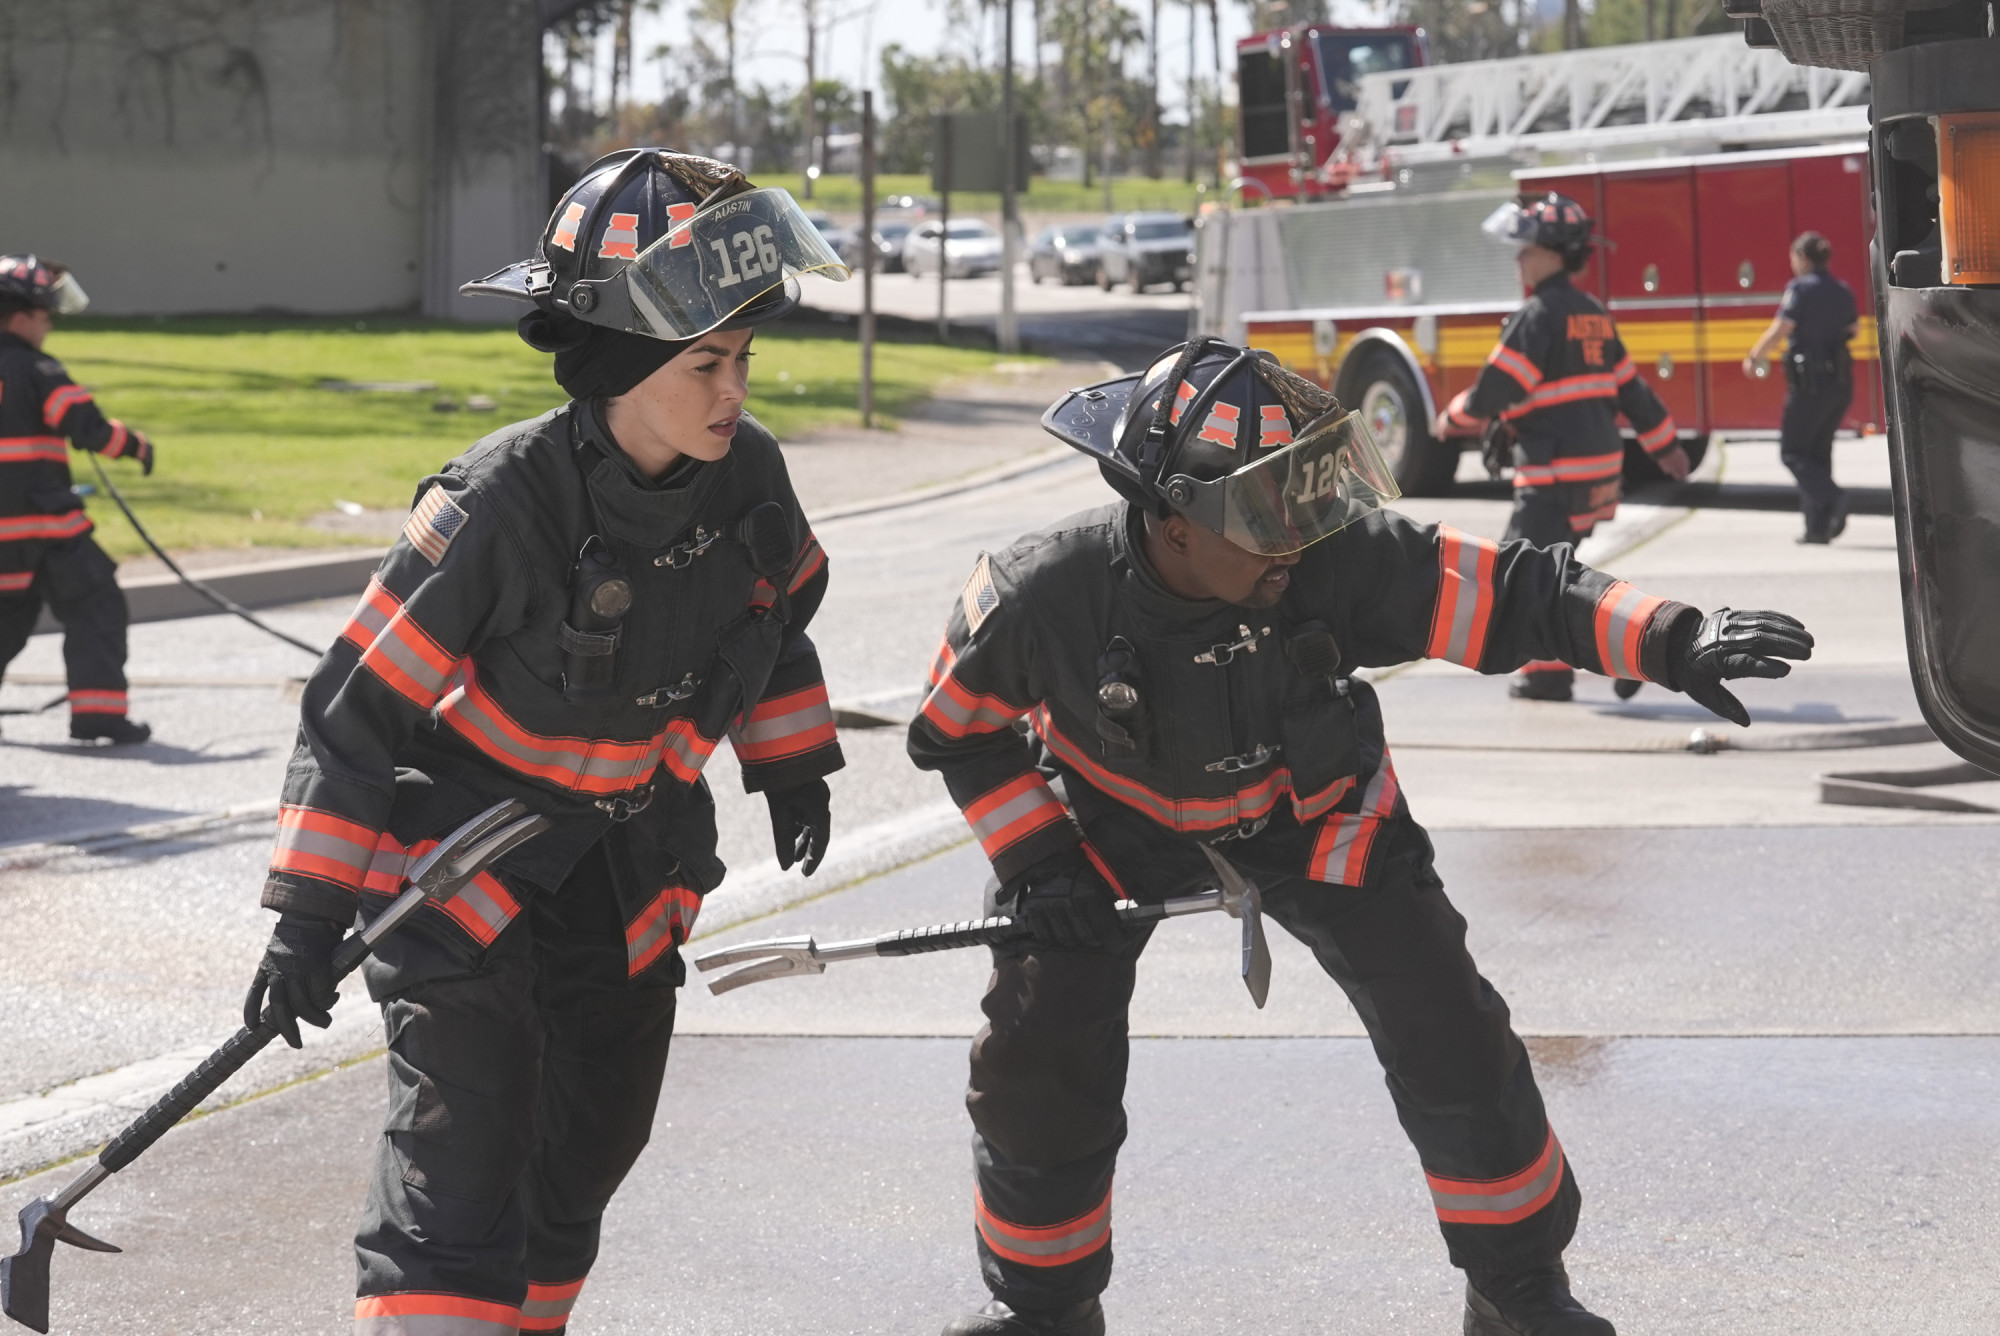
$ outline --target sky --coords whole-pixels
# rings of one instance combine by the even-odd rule
[[[857,87],[873,85],[882,48],[894,42],[909,51],[930,54],[946,47],[969,55],[973,47],[968,34],[951,30],[945,0],[819,0],[820,11],[835,18],[819,59],[823,74]],[[804,79],[804,42],[799,0],[753,0],[751,36],[739,36],[739,45],[752,54],[741,62],[741,83],[794,90]],[[1204,77],[1211,64],[1206,9],[1194,10],[1180,0],[1161,0],[1161,100],[1166,120],[1183,120],[1189,16],[1198,15],[1196,65]],[[639,101],[656,101],[662,86],[661,66],[650,54],[661,45],[684,50],[691,36],[686,0],[671,0],[658,15],[640,14],[634,22],[634,88]],[[1250,32],[1245,5],[1225,1],[1221,7],[1225,71],[1232,69],[1234,41]],[[1017,0],[1015,39],[1018,68],[1032,70],[1030,3]],[[1329,9],[1337,21],[1369,24],[1377,8],[1366,0],[1334,0]],[[999,32],[997,16],[987,39],[987,50],[997,50]],[[1141,0],[1128,0],[1128,6],[1144,17]]]

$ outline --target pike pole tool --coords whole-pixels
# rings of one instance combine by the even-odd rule
[[[121,1249],[87,1234],[68,1221],[69,1211],[107,1179],[124,1169],[278,1036],[268,1006],[255,1027],[243,1027],[112,1140],[89,1167],[51,1197],[37,1198],[19,1212],[22,1241],[17,1253],[0,1260],[0,1311],[14,1321],[42,1333],[48,1332],[51,1262],[56,1242],[92,1251],[117,1253]],[[429,900],[446,901],[498,859],[548,827],[548,818],[532,814],[519,800],[507,800],[473,817],[405,871],[406,889],[363,930],[346,938],[333,958],[332,971],[336,983],[359,967],[379,942],[399,928]]]

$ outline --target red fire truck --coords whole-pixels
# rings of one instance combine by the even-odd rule
[[[1243,177],[1258,184],[1271,198],[1315,197],[1330,188],[1324,169],[1340,147],[1339,119],[1357,108],[1361,76],[1422,66],[1427,58],[1424,34],[1418,27],[1351,28],[1322,24],[1302,24],[1255,34],[1237,42],[1238,154]]]
[[[1470,438],[1436,439],[1429,428],[1439,407],[1476,378],[1505,318],[1522,300],[1510,252],[1480,234],[1479,220],[1518,192],[1558,191],[1584,204],[1609,242],[1576,280],[1612,310],[1634,361],[1671,409],[1684,444],[1698,461],[1712,432],[1775,432],[1785,391],[1768,364],[1749,376],[1741,362],[1774,313],[1789,274],[1788,245],[1801,230],[1818,230],[1833,243],[1834,270],[1853,285],[1863,313],[1854,347],[1858,387],[1846,429],[1874,433],[1884,421],[1866,257],[1872,230],[1865,135],[1865,83],[1785,90],[1742,62],[1775,59],[1724,36],[1427,70],[1361,81],[1361,110],[1387,132],[1352,116],[1341,127],[1352,143],[1374,138],[1344,196],[1328,202],[1242,209],[1205,215],[1197,280],[1203,329],[1265,348],[1363,411],[1407,493],[1432,495],[1449,488]],[[1649,72],[1648,104],[1657,118],[1605,123],[1610,105],[1641,66]],[[1729,144],[1842,132],[1836,142],[1727,151]],[[1698,94],[1719,102],[1739,88],[1763,107],[1711,106],[1717,116],[1689,116]],[[1567,90],[1577,103],[1553,118],[1534,80]],[[1512,98],[1516,122],[1479,123],[1477,115]],[[1634,480],[1651,476],[1651,463],[1632,449]],[[1570,161],[1569,165],[1513,166],[1524,157]],[[1709,149],[1661,157],[1663,148]]]

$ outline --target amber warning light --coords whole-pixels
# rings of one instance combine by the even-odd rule
[[[2000,284],[2000,111],[1938,116],[1936,120],[1940,152],[1940,213],[1945,283],[1963,285]]]

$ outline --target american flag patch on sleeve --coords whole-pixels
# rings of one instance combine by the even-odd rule
[[[453,502],[441,486],[435,484],[413,510],[401,531],[413,547],[435,566],[441,562],[450,544],[467,519],[467,513]]]
[[[999,598],[990,573],[990,558],[983,553],[962,592],[961,599],[969,632],[976,632],[998,604]]]

